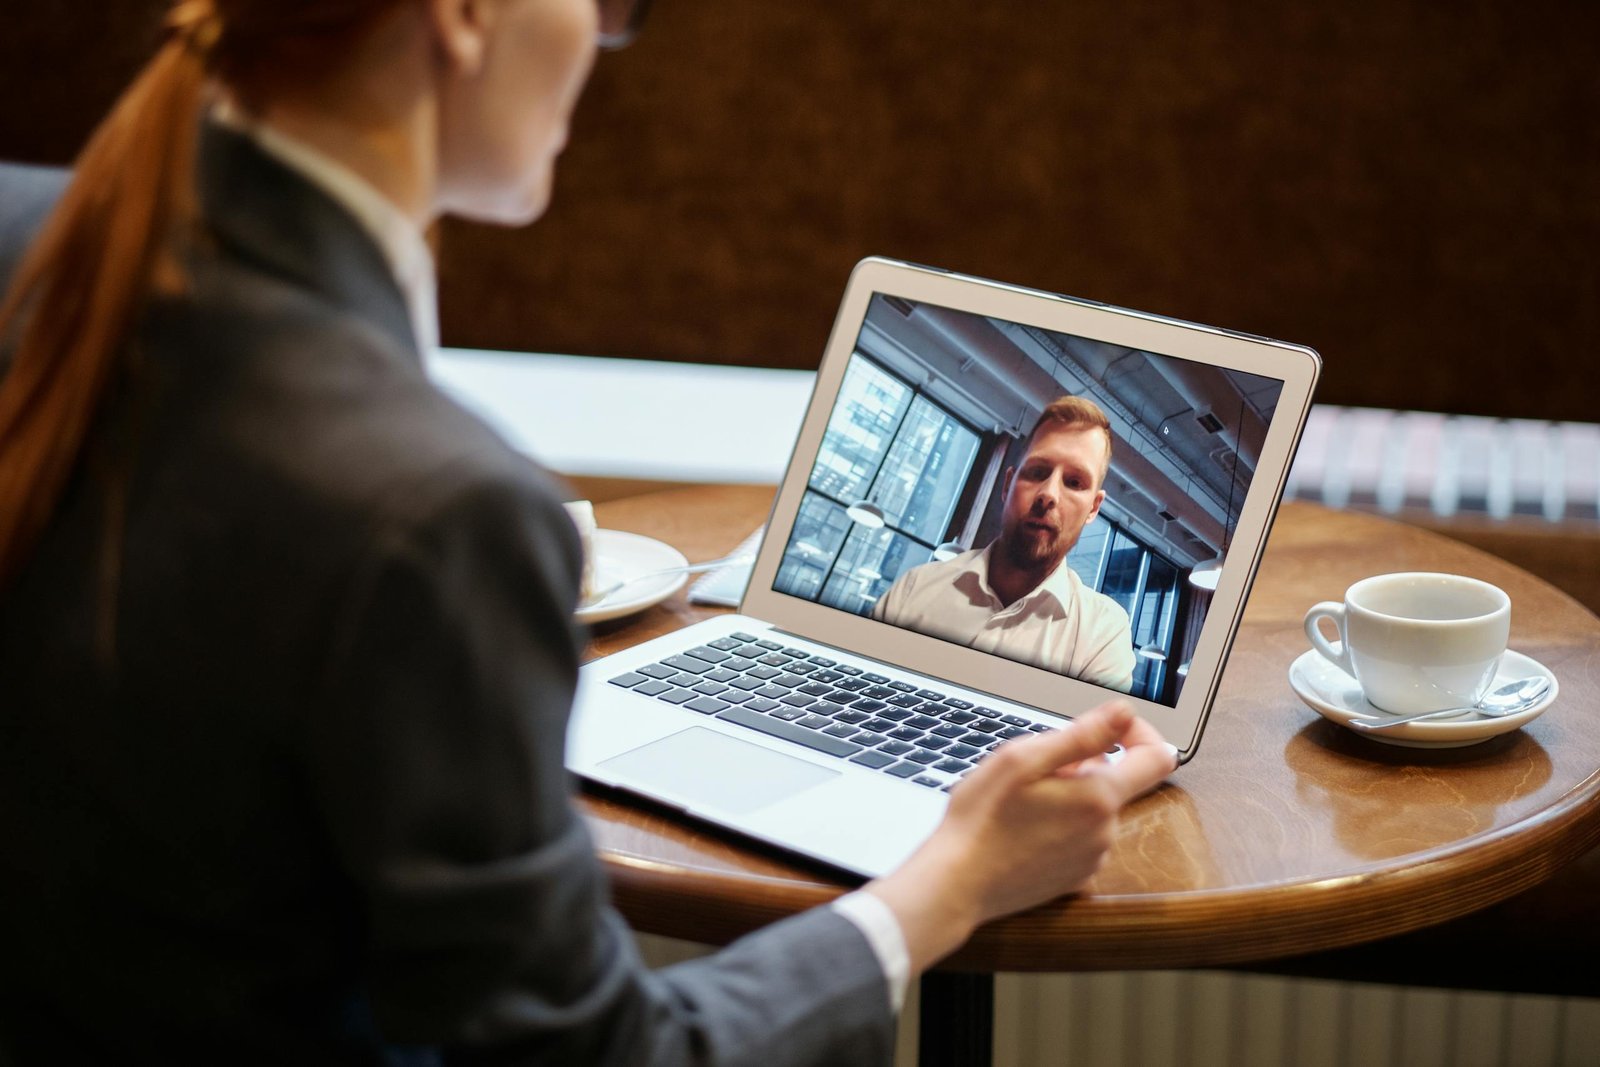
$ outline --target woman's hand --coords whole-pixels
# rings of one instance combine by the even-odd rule
[[[980,923],[1079,890],[1099,868],[1112,842],[1118,814],[1126,803],[1151,789],[1175,768],[1175,756],[1154,728],[1134,715],[1128,704],[1115,700],[1082,716],[1060,730],[1016,739],[997,748],[953,791],[946,818],[924,844],[901,868],[865,887],[886,902],[900,920],[914,971],[920,971],[959,946]],[[1103,753],[1118,743],[1125,749],[1119,761],[1108,762]]]

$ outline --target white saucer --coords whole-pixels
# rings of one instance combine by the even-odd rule
[[[1378,732],[1351,730],[1359,735],[1383,743],[1410,748],[1451,748],[1473,745],[1519,728],[1539,716],[1555,699],[1559,687],[1553,672],[1529,657],[1508,648],[1502,657],[1491,687],[1539,673],[1549,678],[1551,687],[1541,699],[1523,711],[1501,718],[1476,718],[1465,712],[1461,717],[1418,722]],[[1372,717],[1383,718],[1390,715],[1367,702],[1354,679],[1313,649],[1301,654],[1289,668],[1289,681],[1297,696],[1324,717],[1347,728],[1351,719]]]
[[[593,586],[603,588],[638,575],[687,565],[686,556],[671,546],[647,536],[601,528],[594,531],[590,546],[594,555]],[[686,583],[688,576],[680,573],[662,576],[628,585],[596,603],[581,606],[574,614],[579,621],[590,624],[616,619],[642,611],[672,596]]]

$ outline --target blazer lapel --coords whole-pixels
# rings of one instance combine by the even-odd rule
[[[206,122],[200,136],[197,182],[202,211],[215,237],[225,248],[270,272],[325,295],[331,302],[365,316],[393,336],[414,359],[421,361],[406,302],[390,267],[375,241],[343,207],[291,168],[269,156],[244,135]]]

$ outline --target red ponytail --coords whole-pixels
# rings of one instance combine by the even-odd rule
[[[99,407],[125,356],[129,333],[143,304],[156,290],[174,290],[182,284],[173,240],[195,216],[192,166],[197,119],[206,81],[205,62],[192,34],[183,31],[161,50],[92,136],[76,163],[73,179],[20,266],[0,311],[0,342],[11,348],[10,369],[0,381],[0,588],[14,577],[48,524],[84,446]]]
[[[15,576],[49,523],[81,454],[103,399],[123,368],[137,316],[150,296],[180,289],[179,242],[193,230],[197,212],[193,175],[197,127],[212,74],[246,100],[286,79],[299,84],[337,67],[351,40],[401,0],[178,0],[166,20],[172,37],[97,129],[76,164],[74,178],[21,265],[0,309],[0,351],[9,348],[12,364],[0,383],[0,591]]]

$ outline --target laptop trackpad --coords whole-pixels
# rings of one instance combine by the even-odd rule
[[[681,800],[696,808],[714,808],[733,813],[749,812],[839,776],[838,772],[697,726],[602,761],[596,768],[615,778],[616,784],[665,799]]]

